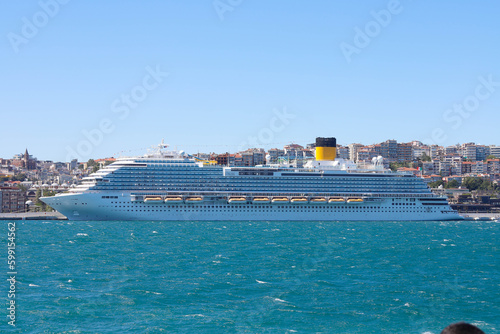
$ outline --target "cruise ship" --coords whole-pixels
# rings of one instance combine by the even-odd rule
[[[181,151],[168,151],[167,146],[162,144],[156,149],[141,157],[122,158],[83,179],[81,183],[67,192],[50,197],[42,197],[41,200],[71,220],[152,220],[175,221],[256,220],[285,221],[320,221],[439,220],[461,220],[461,216],[450,208],[447,198],[434,195],[423,179],[411,173],[394,172],[384,169],[382,158],[374,158],[370,166],[360,169],[353,162],[336,158],[336,138],[316,138],[315,158],[299,167],[288,164],[263,165],[247,167],[223,166],[200,160]]]

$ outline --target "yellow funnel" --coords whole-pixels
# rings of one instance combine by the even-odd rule
[[[317,138],[316,139],[316,160],[319,161],[331,161],[335,160],[336,156],[336,138],[325,138],[319,137]]]

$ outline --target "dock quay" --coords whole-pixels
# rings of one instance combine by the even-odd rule
[[[490,221],[488,220],[495,221],[499,221],[500,219],[500,213],[461,213],[465,220],[474,221]]]
[[[58,212],[25,212],[23,213],[0,213],[0,220],[67,220],[67,218],[63,215]]]

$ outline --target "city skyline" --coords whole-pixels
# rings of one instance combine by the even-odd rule
[[[165,138],[165,142],[188,152],[233,152],[252,147],[281,147],[292,142],[306,145],[318,137],[336,137],[340,143],[379,143],[391,136],[401,142],[418,141],[445,146],[468,142],[497,146],[500,102],[500,48],[496,42],[500,26],[496,17],[500,4],[490,0],[481,5],[448,1],[431,4],[408,1],[368,1],[361,3],[303,3],[219,0],[196,4],[167,2],[127,3],[115,1],[98,4],[56,0],[29,1],[4,3],[0,12],[1,60],[2,135],[0,141],[0,157],[9,159],[27,149],[41,160],[66,161],[75,154],[79,161],[114,156],[118,153],[136,155]]]
[[[358,142],[345,144],[337,142],[337,148],[352,149],[351,146],[355,146],[359,145],[359,148],[367,149],[368,148],[373,149],[373,148],[390,142],[394,142],[398,145],[411,145],[412,149],[421,153],[425,151],[424,148],[429,149],[436,146],[444,151],[442,152],[447,152],[449,148],[454,148],[458,150],[463,149],[470,144],[475,147],[480,147],[495,148],[495,154],[491,153],[496,159],[500,158],[500,154],[496,153],[500,151],[500,145],[493,144],[491,145],[484,145],[473,142],[461,143],[457,143],[453,145],[444,146],[424,143],[417,140],[405,142],[401,142],[395,139],[388,139],[382,142],[366,144]],[[268,148],[258,147],[250,147],[246,149],[235,151],[220,150],[218,151],[201,151],[193,152],[184,150],[180,146],[178,151],[183,151],[190,155],[195,156],[200,154],[207,155],[222,155],[229,154],[233,155],[255,150],[262,150],[267,153],[272,150],[282,150],[290,146],[292,150],[297,149],[293,146],[300,146],[305,150],[314,149],[314,142],[306,143],[300,143],[293,141],[284,144],[280,147],[272,147]],[[170,149],[178,150],[165,143],[154,145],[137,150],[142,150],[139,154],[133,155],[127,155],[132,150],[126,150],[122,151],[117,154],[109,156],[92,156],[85,160],[80,160],[76,159],[78,163],[84,163],[90,159],[95,160],[116,159],[114,158],[141,156],[151,150],[155,150],[161,146],[165,149],[172,150]],[[10,157],[0,156],[0,160],[8,160],[17,159],[21,161],[25,158],[27,151],[29,155],[30,159],[35,159],[39,161],[49,161],[65,163],[71,162],[71,160],[66,161],[50,159],[39,158],[37,154],[32,154],[28,147],[22,152],[17,153]],[[235,145],[221,145],[219,147],[232,147]],[[337,157],[340,157],[340,151],[337,151]],[[419,143],[419,145],[412,145],[414,143]],[[486,153],[486,156],[491,155]]]

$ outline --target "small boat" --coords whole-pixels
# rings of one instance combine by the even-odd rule
[[[365,201],[361,198],[349,198],[347,201],[348,204],[360,204],[364,202]]]
[[[170,197],[166,197],[165,199],[165,203],[172,204],[182,203],[183,202],[182,197],[178,196],[172,196]]]
[[[228,202],[228,203],[233,204],[246,204],[247,201],[245,197],[229,197]]]
[[[308,202],[307,198],[303,197],[293,197],[292,196],[291,203],[296,204],[307,204]]]
[[[345,202],[346,201],[342,198],[330,198],[328,202],[330,204],[344,204]]]
[[[312,204],[325,204],[327,203],[327,199],[322,197],[314,197],[309,200],[309,202]]]
[[[203,197],[197,196],[193,196],[195,197],[186,197],[185,199],[185,203],[189,204],[193,204],[200,203],[203,201]]]
[[[272,199],[272,203],[275,204],[285,204],[289,203],[289,199],[286,197],[275,197]]]
[[[254,204],[267,204],[271,202],[271,201],[269,197],[254,197],[252,201],[253,201]]]
[[[156,196],[146,196],[144,200],[144,202],[149,203],[163,203],[163,201],[162,197]]]

